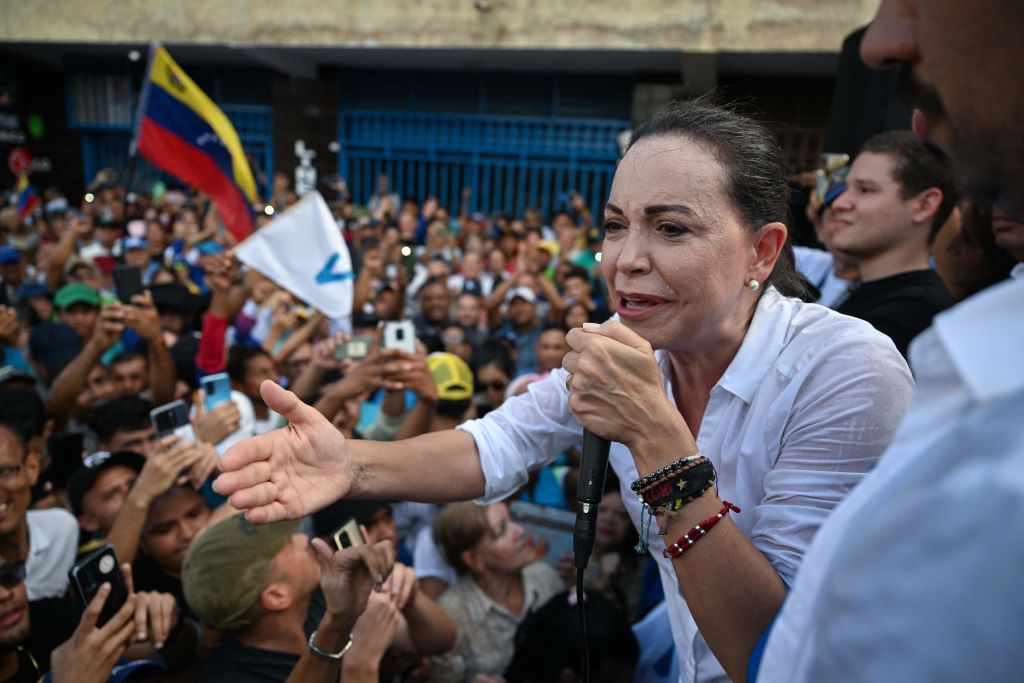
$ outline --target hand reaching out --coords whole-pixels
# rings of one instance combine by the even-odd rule
[[[223,472],[214,483],[214,489],[223,495],[229,495],[232,507],[246,511],[246,516],[252,523],[265,523],[287,519],[296,519],[315,512],[348,493],[351,487],[353,476],[345,439],[323,415],[274,382],[266,379],[260,387],[261,395],[268,407],[281,415],[291,424],[287,427],[245,440],[235,446],[225,455],[220,464]]]

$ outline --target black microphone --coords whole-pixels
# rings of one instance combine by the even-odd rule
[[[609,440],[596,435],[585,429],[583,435],[581,463],[577,493],[577,513],[573,541],[575,566],[580,573],[586,568],[595,544],[597,511],[604,490],[609,457],[610,444]]]

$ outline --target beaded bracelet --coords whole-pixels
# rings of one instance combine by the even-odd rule
[[[638,492],[663,479],[670,475],[680,471],[695,461],[702,458],[706,459],[699,451],[695,455],[683,457],[653,473],[649,474],[634,481],[630,486],[633,491]]]
[[[696,525],[674,543],[663,551],[664,557],[674,559],[679,558],[707,533],[710,529],[732,511],[737,513],[741,512],[740,508],[727,501],[723,501],[723,506],[717,515],[702,521]]]
[[[641,491],[640,496],[644,502],[653,507],[658,507],[670,504],[680,499],[691,497],[699,490],[703,491],[716,480],[717,476],[713,465],[705,459],[701,463],[683,470]]]

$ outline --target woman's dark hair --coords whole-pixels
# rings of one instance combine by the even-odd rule
[[[662,137],[686,137],[705,145],[726,170],[725,187],[744,224],[751,233],[759,230],[763,225],[774,222],[787,223],[789,212],[789,190],[782,152],[769,131],[762,125],[737,111],[734,106],[715,103],[709,98],[699,98],[691,101],[674,103],[634,130],[628,148],[645,138]],[[774,285],[783,295],[800,297],[805,294],[796,270],[789,237],[786,243],[765,285]]]
[[[580,680],[580,640],[577,608],[569,600],[567,591],[556,595],[525,618],[516,630],[514,655],[504,675],[507,683],[558,683],[566,670],[575,674],[575,679]],[[589,591],[586,595],[587,626],[592,680],[608,683],[633,682],[640,655],[639,645],[625,614],[599,592]]]

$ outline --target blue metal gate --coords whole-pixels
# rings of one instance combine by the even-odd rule
[[[271,107],[251,105],[223,105],[222,109],[231,121],[237,131],[244,150],[249,158],[257,182],[258,194],[264,197],[268,195],[267,188],[273,176],[273,124]],[[131,128],[123,127],[112,130],[89,130],[90,126],[78,126],[81,131],[85,181],[89,182],[101,168],[113,168],[124,174],[127,168],[128,152],[131,136]],[[148,188],[159,179],[168,180],[168,176],[139,156],[136,161],[133,183],[134,188]]]
[[[630,127],[629,121],[603,119],[457,115],[355,110],[342,112],[339,117],[339,173],[346,178],[355,203],[364,204],[376,190],[378,175],[388,174],[394,192],[420,202],[433,195],[454,213],[459,209],[461,188],[468,187],[472,189],[471,210],[485,213],[508,212],[520,217],[526,207],[536,207],[547,217],[560,203],[560,195],[577,189],[594,212],[599,210],[607,196],[619,154],[618,135]]]

